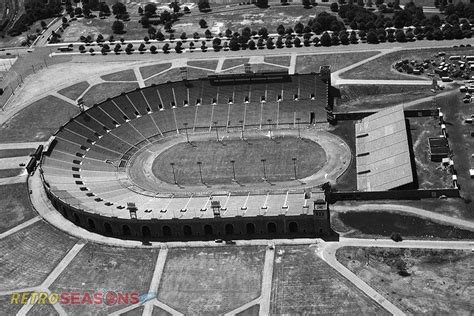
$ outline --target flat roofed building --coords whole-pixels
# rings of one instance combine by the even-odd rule
[[[357,179],[357,189],[360,191],[381,191],[393,189],[413,182],[413,176],[409,146],[403,106],[396,106],[378,112],[363,119],[356,123],[355,129],[356,135],[356,157]]]

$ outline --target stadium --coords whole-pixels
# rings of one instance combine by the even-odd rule
[[[351,161],[351,149],[341,138],[329,132],[327,120],[332,114],[329,67],[322,67],[320,72],[302,75],[279,72],[214,75],[196,80],[182,80],[130,91],[83,110],[60,128],[49,140],[39,167],[46,193],[54,206],[64,217],[87,230],[118,238],[144,240],[174,240],[245,239],[267,237],[309,237],[338,238],[330,225],[329,206],[320,186],[329,181],[334,182],[345,172]]]

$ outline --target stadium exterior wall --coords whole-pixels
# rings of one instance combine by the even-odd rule
[[[391,199],[398,200],[411,199],[434,198],[438,198],[443,195],[447,197],[460,197],[459,189],[449,188],[444,189],[432,189],[410,190],[400,190],[378,191],[348,191],[334,192],[330,193],[330,200],[333,202],[340,200],[372,200]]]
[[[178,241],[225,239],[292,238],[311,238],[320,237],[326,240],[338,240],[339,235],[330,228],[330,221],[329,208],[327,203],[323,211],[309,210],[308,214],[268,216],[259,215],[252,217],[224,217],[183,219],[169,219],[165,220],[157,219],[144,220],[109,217],[87,212],[66,203],[52,193],[46,185],[43,186],[52,204],[61,215],[76,225],[90,231],[115,238],[150,241]]]

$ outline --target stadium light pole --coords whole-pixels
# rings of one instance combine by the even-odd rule
[[[185,128],[186,138],[188,143],[190,143],[188,133],[187,126],[188,128],[188,123],[183,123],[183,124]]]
[[[174,184],[178,184],[176,178],[176,176],[174,166],[175,164],[174,163],[170,163],[170,164],[172,168],[174,183]]]
[[[199,161],[197,163],[199,167],[200,179],[201,183],[205,183],[203,182],[202,173],[202,169],[201,167],[202,163],[203,162]]]
[[[298,130],[298,138],[301,138],[300,131],[300,121],[301,119],[300,118],[296,118]]]
[[[218,129],[217,125],[218,121],[214,121],[214,124],[216,132],[217,141],[219,142],[220,141],[219,138]]]
[[[294,157],[292,159],[294,167],[294,177],[296,181],[297,178],[297,172],[296,163],[297,159],[298,158]]]
[[[236,182],[235,167],[235,160],[232,160],[230,161],[232,165],[233,177],[232,181],[235,182]]]
[[[241,139],[244,140],[244,122],[243,120],[239,120],[239,122],[241,125]]]
[[[266,181],[266,170],[265,165],[266,159],[261,159],[261,160],[263,167],[263,176],[264,174],[263,180]]]

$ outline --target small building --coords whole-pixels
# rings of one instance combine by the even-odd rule
[[[447,158],[449,154],[449,147],[448,140],[444,137],[434,137],[428,139],[429,146],[430,156],[431,161],[436,162],[442,162],[443,158]]]

